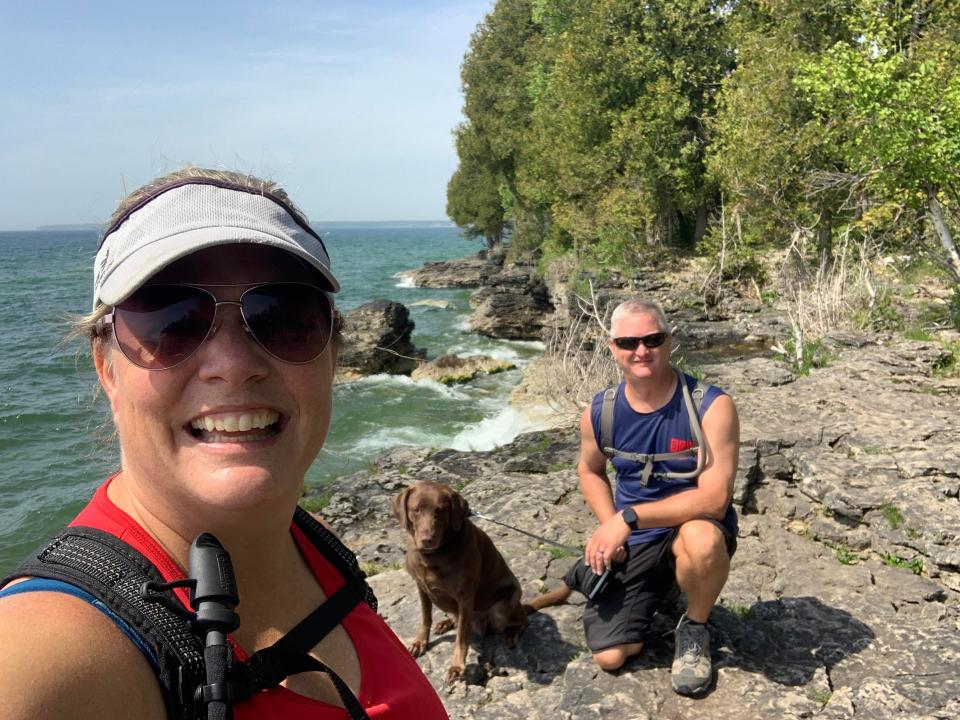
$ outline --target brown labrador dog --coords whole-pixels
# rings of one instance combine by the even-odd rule
[[[456,626],[457,632],[453,658],[448,669],[447,682],[454,682],[463,676],[471,633],[483,634],[487,629],[505,632],[506,645],[511,648],[528,624],[527,611],[521,604],[521,587],[502,556],[489,537],[469,520],[470,511],[466,500],[448,485],[432,481],[417,482],[396,496],[393,502],[394,512],[408,535],[406,567],[417,583],[421,606],[421,627],[408,649],[416,658],[425,651],[429,640],[433,605],[456,617],[455,623],[449,619],[439,622],[434,630],[438,635]]]

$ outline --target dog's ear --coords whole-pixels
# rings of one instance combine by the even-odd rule
[[[464,497],[458,493],[454,492],[450,499],[450,527],[455,531],[460,531],[465,520],[469,517],[471,512],[468,503]]]
[[[393,512],[400,523],[403,530],[409,530],[409,519],[407,511],[407,504],[408,498],[414,488],[411,486],[396,495],[393,500],[392,504]]]

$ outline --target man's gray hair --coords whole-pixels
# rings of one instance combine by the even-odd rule
[[[656,320],[659,331],[669,333],[670,331],[665,314],[660,306],[655,302],[636,299],[629,299],[617,305],[610,318],[610,336],[613,337],[613,330],[618,321],[622,318],[631,315],[647,315],[651,316]]]

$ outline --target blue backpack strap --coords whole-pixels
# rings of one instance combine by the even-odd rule
[[[0,590],[0,598],[20,594],[34,592],[55,592],[73,596],[91,605],[112,621],[130,640],[140,651],[152,666],[155,672],[159,671],[157,660],[152,651],[132,628],[103,602],[87,592],[69,583],[60,580],[32,577]]]

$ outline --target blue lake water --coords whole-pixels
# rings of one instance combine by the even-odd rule
[[[12,568],[19,559],[73,517],[108,474],[118,468],[119,454],[102,396],[96,394],[96,379],[84,342],[64,342],[68,315],[89,311],[96,232],[0,232],[0,326],[4,340],[0,347],[0,507],[0,575]],[[326,445],[308,474],[307,483],[317,484],[364,467],[381,450],[398,444],[483,450],[508,441],[528,426],[528,421],[506,405],[509,392],[520,379],[520,368],[454,388],[430,382],[416,384],[406,377],[376,376],[336,387],[332,425]],[[321,228],[343,290],[337,300],[343,311],[383,297],[406,304],[416,325],[412,340],[432,358],[442,354],[486,354],[513,360],[521,367],[540,352],[540,344],[491,340],[471,334],[467,329],[469,290],[413,288],[396,275],[426,262],[475,254],[479,244],[463,239],[454,227],[396,227],[360,226]],[[446,309],[414,304],[427,298],[448,301]]]

